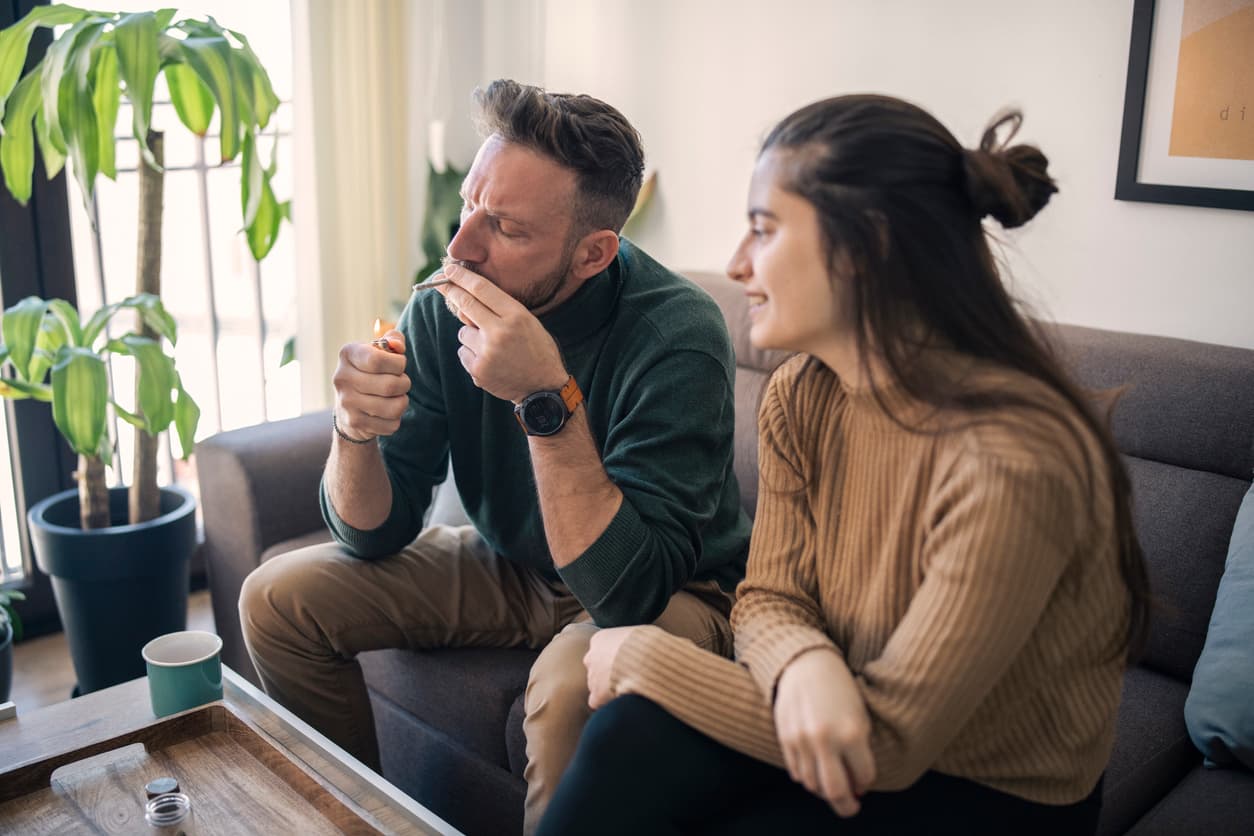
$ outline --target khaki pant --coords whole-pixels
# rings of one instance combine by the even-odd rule
[[[399,554],[370,562],[349,557],[334,543],[286,553],[263,564],[245,580],[239,607],[244,637],[266,692],[362,761],[379,770],[379,755],[372,712],[357,653],[385,648],[526,647],[543,650],[533,666],[526,689],[524,728],[527,744],[525,832],[534,831],[576,747],[580,732],[590,713],[583,657],[597,628],[567,588],[493,554],[472,527],[433,526]],[[655,624],[714,652],[730,656],[733,641],[727,620],[731,599],[713,583],[695,583],[675,595]]]

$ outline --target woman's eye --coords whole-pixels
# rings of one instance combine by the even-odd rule
[[[756,238],[761,238],[766,236],[768,231],[763,228],[757,227],[751,227],[750,232],[751,235]]]

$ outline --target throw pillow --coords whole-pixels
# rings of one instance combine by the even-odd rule
[[[1254,770],[1254,611],[1254,489],[1253,485],[1240,506],[1204,647],[1198,661],[1185,707],[1185,720],[1191,739],[1206,757],[1208,767],[1241,765]]]

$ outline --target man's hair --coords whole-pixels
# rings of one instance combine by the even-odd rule
[[[601,228],[620,232],[634,206],[643,178],[644,154],[639,133],[618,110],[592,96],[550,93],[540,88],[501,78],[473,91],[478,111],[475,121],[482,136],[499,135],[503,140],[521,145],[550,158],[576,173],[576,189],[572,234],[578,237]]]

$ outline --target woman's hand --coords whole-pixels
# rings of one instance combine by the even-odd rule
[[[841,817],[854,816],[860,809],[859,798],[875,780],[875,762],[870,746],[871,724],[862,697],[848,668],[837,654],[825,649],[815,649],[802,654],[786,667],[778,682],[774,711],[776,729],[790,776],[813,793],[825,799]]]
[[[646,625],[599,629],[593,636],[584,660],[587,671],[587,681],[589,692],[588,706],[595,711],[618,695],[613,691],[611,676],[614,663],[620,648],[635,630],[647,629]]]

